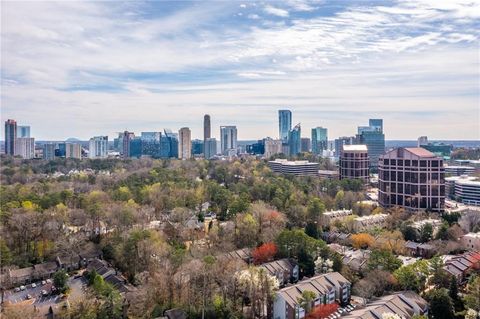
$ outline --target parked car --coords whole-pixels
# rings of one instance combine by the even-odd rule
[[[16,287],[15,289],[14,287],[14,292],[19,292],[20,291],[20,287]]]
[[[46,290],[42,290],[41,293],[42,296],[47,296],[48,294],[48,292]]]
[[[58,289],[54,286],[52,286],[51,289],[52,293],[56,292],[57,290]]]
[[[36,288],[38,286],[34,283],[32,283],[31,286],[32,288]]]
[[[51,279],[46,279],[46,283],[50,283],[48,284],[52,283],[52,280]]]
[[[26,289],[26,288],[23,284],[21,287],[20,285],[20,290],[22,290],[22,291]]]
[[[27,294],[25,298],[28,300],[32,299],[32,296],[29,294]]]
[[[47,282],[44,280],[40,283],[43,285],[46,285]]]

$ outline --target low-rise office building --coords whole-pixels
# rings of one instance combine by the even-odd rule
[[[306,161],[290,161],[283,159],[277,159],[274,161],[269,161],[268,164],[273,171],[277,173],[288,174],[299,176],[317,176],[318,173],[319,163],[315,163]]]
[[[474,167],[468,166],[445,166],[445,174],[447,175],[454,176],[469,175],[474,174],[476,170]]]

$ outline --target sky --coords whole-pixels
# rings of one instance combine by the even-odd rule
[[[81,2],[1,1],[1,118],[15,118],[19,125],[31,125],[32,136],[40,140],[61,140],[72,137],[84,139],[99,135],[113,135],[126,129],[135,132],[191,127],[193,138],[202,138],[203,114],[211,114],[213,135],[219,137],[219,125],[237,125],[239,139],[259,139],[267,136],[278,137],[278,109],[290,109],[293,113],[293,124],[301,123],[303,136],[308,137],[312,127],[321,126],[328,128],[330,138],[355,135],[358,125],[368,125],[368,118],[383,118],[386,139],[414,139],[425,134],[431,139],[480,139],[480,2],[471,0],[333,1],[284,0],[280,1],[189,1],[119,2],[105,1]]]

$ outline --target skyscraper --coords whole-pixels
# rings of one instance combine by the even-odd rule
[[[301,152],[310,152],[311,148],[311,142],[310,138],[301,138]]]
[[[288,138],[289,151],[289,155],[294,156],[301,152],[301,126],[299,122],[293,129],[289,131]]]
[[[15,151],[14,155],[16,156],[20,156],[25,159],[30,159],[34,158],[35,152],[35,145],[34,138],[21,137],[16,139],[15,147]]]
[[[354,136],[350,137],[345,136],[335,139],[334,143],[335,147],[335,157],[339,158],[343,149],[343,145],[350,145],[355,144],[355,142],[356,138]]]
[[[43,145],[43,159],[47,160],[51,160],[55,159],[55,151],[56,145],[53,143],[48,143]]]
[[[204,149],[204,155],[205,159],[209,159],[216,155],[217,153],[217,142],[215,138],[208,138],[205,140]]]
[[[89,158],[105,158],[107,157],[108,147],[108,136],[95,136],[97,137],[92,137],[89,142]]]
[[[222,126],[220,127],[221,147],[221,152],[225,155],[233,150],[234,151],[236,151],[237,147],[237,130],[236,126]]]
[[[204,114],[204,126],[203,124],[204,130],[204,142],[207,138],[211,138],[211,124],[210,115],[206,114],[205,116]]]
[[[369,126],[362,126],[358,127],[357,144],[362,144],[367,145],[368,150],[368,154],[370,162],[370,168],[375,172],[378,166],[378,162],[380,155],[384,154],[385,150],[385,137],[383,133],[383,119],[369,119]]]
[[[289,133],[291,129],[292,123],[292,114],[290,110],[280,110],[278,111],[279,115],[279,137],[282,141],[286,143],[288,139]]]
[[[311,135],[312,153],[317,154],[322,154],[322,151],[328,149],[328,142],[327,129],[322,127],[315,127],[317,128],[312,128]]]
[[[17,123],[16,121],[12,119],[8,119],[5,123],[5,154],[14,156],[15,152],[15,146],[17,135]]]
[[[168,157],[173,158],[177,158],[179,153],[179,149],[178,148],[179,146],[178,135],[177,133],[173,133],[170,129],[164,129],[165,137],[166,137],[168,141],[169,149]]]
[[[135,136],[136,135],[132,132],[125,131],[123,132],[122,141],[122,150],[121,154],[123,158],[128,158],[130,155],[130,142]]]
[[[179,138],[178,157],[181,159],[190,159],[191,157],[191,151],[192,147],[191,138],[191,132],[189,128],[188,127],[184,127],[179,130],[178,136],[179,134]]]
[[[17,137],[20,138],[29,138],[30,136],[30,126],[17,126]]]

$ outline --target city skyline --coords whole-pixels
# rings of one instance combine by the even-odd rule
[[[383,118],[388,130],[386,139],[414,139],[425,134],[434,139],[455,139],[474,140],[480,137],[479,121],[478,34],[479,4],[467,1],[445,2],[432,1],[372,2],[284,1],[280,2],[162,2],[120,3],[113,9],[108,2],[6,2],[2,3],[2,119],[12,118],[32,127],[32,135],[45,140],[61,140],[72,137],[82,139],[126,130],[136,132],[189,127],[195,137],[202,137],[202,115],[211,114],[213,128],[228,124],[237,125],[241,140],[277,135],[276,111],[288,107],[294,114],[294,123],[301,122],[304,128],[327,127],[331,137],[354,135],[357,124],[369,118]]]

